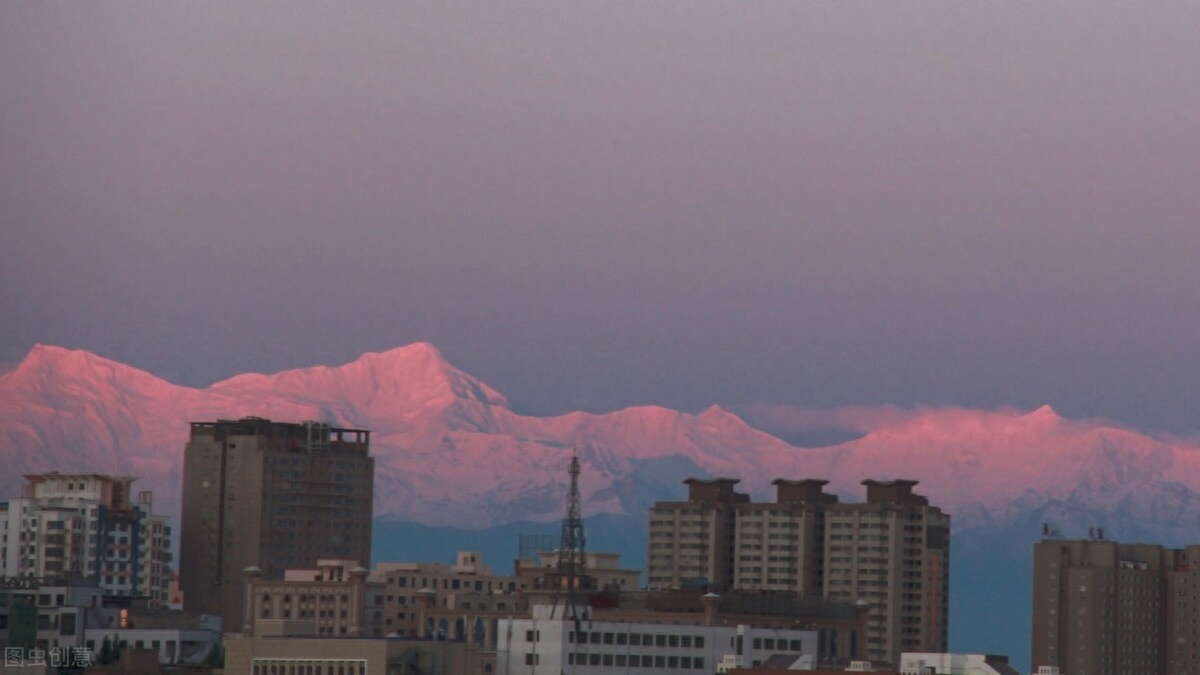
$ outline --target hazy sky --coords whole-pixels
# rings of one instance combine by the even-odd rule
[[[1053,405],[1067,416],[1102,415],[1143,427],[1200,432],[1200,3],[1028,3],[376,2],[353,5],[323,2],[51,3],[0,3],[0,360],[17,360],[36,342],[85,348],[186,384],[204,385],[238,372],[346,362],[361,353],[428,339],[457,365],[507,393],[517,409],[539,414],[654,402],[695,411],[711,403]]]

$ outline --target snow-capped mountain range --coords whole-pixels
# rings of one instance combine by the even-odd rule
[[[0,499],[18,495],[25,473],[55,470],[123,473],[141,477],[134,487],[154,491],[156,511],[178,515],[181,460],[189,423],[254,415],[281,421],[319,420],[371,430],[376,467],[375,506],[377,517],[474,528],[516,521],[557,519],[563,514],[567,456],[576,447],[581,456],[584,514],[623,513],[643,517],[647,503],[682,495],[682,480],[691,475],[734,476],[758,499],[770,498],[773,478],[824,477],[845,500],[861,500],[863,478],[913,478],[922,481],[917,489],[953,515],[956,531],[1003,529],[1036,513],[1069,527],[1103,524],[1113,530],[1179,541],[1200,524],[1200,450],[1194,442],[1145,435],[1102,420],[1065,420],[1047,406],[1030,412],[1008,410],[859,408],[828,411],[747,409],[747,417],[769,417],[777,424],[837,426],[857,432],[855,439],[821,448],[798,447],[747,424],[742,417],[716,405],[696,415],[648,405],[602,414],[579,412],[544,418],[515,413],[500,393],[447,362],[431,344],[419,343],[361,357],[338,367],[315,366],[272,374],[243,374],[201,389],[176,385],[139,370],[86,352],[38,345],[0,381]]]

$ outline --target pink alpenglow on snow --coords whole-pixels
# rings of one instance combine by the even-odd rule
[[[320,420],[373,431],[377,515],[431,524],[479,527],[525,519],[552,520],[562,515],[563,463],[571,447],[581,449],[585,514],[634,512],[633,474],[645,459],[684,457],[707,474],[740,476],[744,488],[765,497],[774,478],[825,478],[836,492],[858,499],[862,478],[912,478],[921,481],[920,491],[955,516],[958,529],[1009,518],[1032,503],[1068,498],[1080,487],[1101,490],[1114,501],[1150,486],[1179,485],[1200,492],[1200,456],[1194,443],[1168,437],[1154,438],[1101,420],[1064,420],[1047,405],[1030,412],[1006,409],[859,407],[817,411],[779,406],[747,410],[751,419],[769,417],[772,429],[844,428],[860,436],[829,447],[801,448],[747,424],[741,417],[716,405],[695,415],[655,406],[634,407],[603,414],[576,412],[544,419],[514,412],[500,393],[447,362],[433,345],[419,343],[368,355],[338,367],[317,366],[269,374],[243,374],[201,389],[178,385],[87,352],[37,345],[14,370],[0,377],[0,460],[7,469],[0,477],[0,494],[15,496],[23,473],[53,470],[120,472],[140,476],[137,488],[154,490],[164,512],[177,511],[182,452],[190,421],[255,415],[282,421]],[[670,495],[640,495],[644,501]]]

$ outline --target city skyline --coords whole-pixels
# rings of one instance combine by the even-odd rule
[[[683,495],[683,477],[741,476],[746,494],[765,495],[772,481],[828,480],[829,495],[856,494],[862,480],[920,480],[920,494],[954,518],[953,603],[934,612],[951,642],[1028,657],[1032,546],[1043,526],[1068,533],[1099,526],[1116,538],[1188,546],[1200,520],[1200,365],[1193,342],[1200,333],[1200,41],[1200,6],[1188,4],[826,3],[607,2],[603,3],[386,3],[349,7],[268,0],[189,3],[0,3],[0,294],[0,449],[10,493],[21,475],[58,469],[135,476],[170,518],[180,511],[189,422],[259,418],[370,431],[374,478],[333,486],[358,509],[348,537],[375,538],[388,555],[507,535],[560,516],[565,449],[579,447],[581,509],[631,561],[644,544],[649,504]],[[282,538],[310,525],[292,502],[272,504]],[[239,589],[245,567],[280,570],[230,553],[227,579]],[[288,602],[283,588],[273,621],[321,609]],[[292,482],[327,465],[285,466]],[[233,513],[273,491],[221,503]],[[213,490],[213,477],[201,477],[187,496]]]
[[[1198,298],[1200,101],[1193,86],[1200,12],[1188,5],[1087,6],[774,4],[607,3],[593,6],[448,4],[375,6],[342,13],[316,5],[223,3],[177,6],[5,4],[0,10],[0,81],[9,101],[0,117],[0,312],[0,361],[16,362],[37,342],[86,349],[186,385],[202,386],[238,373],[345,362],[360,354],[423,340],[510,396],[514,409],[541,415],[654,403],[693,412],[719,404],[955,406],[1033,410],[1046,403],[1070,418],[1105,417],[1145,430],[1197,434],[1198,367],[1189,338],[1200,331]]]
[[[692,516],[703,513],[715,502],[731,501],[732,513],[720,514],[710,526],[728,521],[733,523],[734,532],[725,532],[724,537],[735,542],[729,554],[737,559],[737,563],[716,566],[715,580],[712,572],[706,577],[712,589],[723,592],[728,591],[728,579],[733,579],[733,586],[748,585],[749,589],[770,592],[788,591],[770,586],[782,584],[784,588],[795,589],[811,585],[806,580],[809,573],[802,570],[807,564],[799,564],[799,558],[790,558],[798,564],[786,570],[759,566],[770,565],[769,556],[792,555],[778,551],[793,550],[790,545],[779,547],[779,530],[807,529],[799,522],[821,514],[823,523],[812,523],[819,530],[825,530],[824,577],[826,581],[825,597],[847,601],[857,598],[860,603],[864,598],[881,597],[880,586],[887,586],[889,590],[882,592],[883,596],[898,596],[903,586],[904,612],[917,611],[917,596],[923,596],[925,592],[917,592],[925,581],[932,581],[930,600],[932,604],[924,608],[925,618],[935,626],[934,637],[940,632],[942,644],[933,646],[934,651],[946,650],[948,579],[963,574],[970,575],[989,574],[985,566],[958,563],[958,572],[954,575],[949,574],[949,560],[945,557],[949,550],[948,530],[949,519],[925,498],[911,492],[917,481],[896,479],[892,481],[862,480],[867,489],[867,501],[863,503],[839,503],[836,497],[822,490],[829,481],[816,479],[800,480],[777,479],[772,483],[779,489],[775,502],[751,503],[747,495],[732,492],[739,480],[731,478],[704,479],[688,478],[682,481],[690,487],[689,502],[658,502],[649,512],[649,539],[647,567],[649,588],[653,589],[657,583],[667,587],[689,587],[679,579],[688,576],[676,574],[673,581],[664,582],[655,578],[655,548],[656,531],[661,534],[664,530],[656,528],[656,523],[666,514],[673,511]],[[288,453],[308,458],[321,453],[328,439],[349,435],[364,450],[367,431],[360,429],[332,429],[318,422],[301,424],[272,422],[258,417],[240,420],[215,423],[192,423],[192,439],[189,443],[188,453],[195,449],[197,428],[205,435],[212,434],[215,427],[231,427],[230,435],[226,440],[236,441],[237,452],[246,452],[247,441],[266,439],[271,446],[286,447]],[[129,496],[128,486],[136,479],[132,475],[116,478],[103,476],[52,473],[39,476],[27,476],[33,482],[52,478],[56,486],[51,496],[68,495],[81,495],[85,497],[101,493],[79,481],[102,479],[123,486],[119,489],[112,488],[113,495],[122,495],[121,500]],[[1123,553],[1120,558],[1121,569],[1146,570],[1147,562],[1142,552],[1153,550],[1162,551],[1162,546],[1136,546],[1129,549],[1135,553],[1132,557]],[[1053,548],[1056,554],[1064,540],[1057,529],[1047,525],[1037,550]],[[601,573],[623,579],[631,573],[636,580],[637,571],[615,569],[616,555],[600,555],[607,562],[601,564]],[[368,571],[354,561],[364,556],[354,556],[341,560],[335,560],[329,563],[349,570],[365,579]],[[474,552],[459,553],[457,567],[482,573],[482,568],[475,570],[476,557]],[[264,570],[255,566],[243,567],[244,560],[233,566],[232,570],[243,578],[263,574]],[[1105,538],[1105,529],[1093,529],[1089,534],[1089,545],[1109,545]],[[1038,600],[1037,593],[1044,591],[1039,584],[1034,599],[1035,629],[1037,618],[1047,610],[1045,598]],[[182,560],[203,561],[205,556],[187,553],[188,527],[182,527],[184,541]],[[868,590],[858,589],[845,594],[832,587],[852,585],[852,580],[865,574],[867,579],[857,578],[857,582],[867,586]],[[247,498],[253,490],[240,493],[236,499],[231,497],[230,504],[236,501],[244,510],[254,498]],[[690,540],[669,546],[672,551],[685,552],[696,548]],[[907,639],[915,633],[908,620],[904,619],[903,636],[915,648],[916,639]],[[255,538],[253,531],[258,530],[253,517],[245,517],[245,523],[249,525],[246,535],[251,539]],[[275,591],[283,600],[283,612],[286,619],[288,595],[286,589],[276,587]],[[1176,569],[1185,573],[1189,568],[1188,561],[1177,556],[1174,563]],[[1194,601],[1194,586],[1189,580],[1180,592]],[[1153,613],[1157,605],[1149,606],[1139,600],[1136,604],[1136,611]],[[318,481],[304,480],[304,484],[327,485],[326,480],[339,480],[336,473]],[[878,558],[881,550],[903,551],[887,561]],[[710,543],[714,551],[725,551],[727,545],[718,537]],[[380,611],[374,611],[376,622],[371,630],[384,630],[379,622],[384,620]],[[1041,558],[1035,555],[1034,567],[1036,575],[1043,575]],[[867,557],[858,559],[858,563],[840,570],[839,565],[861,555]],[[258,470],[245,470],[244,465],[242,470],[232,470],[231,474],[258,475]],[[854,637],[863,635],[861,627],[849,633],[851,646],[855,644]],[[1173,624],[1186,630],[1186,623],[1171,613]],[[550,569],[544,559],[541,564],[528,567],[532,571]],[[841,622],[847,617],[832,617],[840,632],[845,626]],[[339,501],[336,490],[325,497],[333,504]],[[299,572],[298,580],[312,580],[310,572]],[[777,573],[777,579],[755,576],[770,571]],[[310,496],[316,493],[303,491],[291,491],[291,495]],[[977,538],[960,552],[965,552],[981,543]],[[189,484],[202,485],[195,475],[189,480],[185,474],[185,479]],[[263,526],[258,536],[265,539],[270,527]],[[971,623],[961,613],[959,628]],[[1008,651],[1009,655],[1021,661],[1020,651]],[[1034,663],[1040,663],[1037,645],[1035,640]],[[688,530],[694,523],[689,521],[682,523],[684,530]],[[279,476],[286,474],[293,481],[297,476],[284,470]],[[867,618],[866,628],[870,628],[876,617]],[[1194,557],[1194,546],[1188,548],[1188,559]],[[765,531],[776,529],[776,534],[763,537]],[[790,540],[796,542],[809,539],[806,535]],[[1030,550],[1022,548],[1022,557],[1027,558]],[[406,610],[400,608],[398,616],[404,619]],[[909,547],[923,541],[924,546],[917,546],[910,552]],[[720,527],[710,528],[714,534],[720,534]],[[893,652],[890,659],[894,662],[900,653]],[[256,593],[251,600],[257,604],[260,598]],[[636,587],[636,583],[621,583],[627,587]],[[890,585],[880,580],[891,576]],[[522,568],[518,565],[515,572],[520,577]],[[915,572],[918,567],[926,567],[927,571]],[[1066,644],[1075,645],[1075,638],[1071,638]],[[568,509],[568,513],[579,512],[577,503],[574,511]],[[768,543],[773,538],[777,541],[774,547]],[[680,563],[687,556],[680,552]],[[805,592],[804,597],[813,597],[813,593]],[[1057,574],[1051,572],[1049,579],[1055,579]],[[1054,615],[1054,607],[1049,607],[1049,614]],[[777,565],[784,562],[785,558],[778,558]],[[986,641],[995,640],[997,636],[989,636]],[[225,546],[207,547],[225,550]],[[277,430],[263,434],[263,429]],[[851,558],[841,558],[847,553],[851,553]],[[229,443],[231,455],[235,445]],[[251,506],[250,513],[259,511]],[[977,647],[984,643],[971,642]],[[921,519],[926,521],[924,525],[918,524]],[[903,584],[899,577],[903,570]],[[991,611],[1001,609],[993,605]],[[293,460],[287,466],[296,466]],[[805,639],[814,639],[815,633]],[[923,547],[930,549],[922,554]],[[171,527],[164,530],[169,535]],[[231,461],[230,466],[240,465]],[[389,569],[385,561],[383,569]],[[252,614],[259,615],[257,608]],[[1111,559],[1115,566],[1117,558]],[[1047,418],[1042,414],[1041,422]],[[777,553],[770,553],[773,547]]]

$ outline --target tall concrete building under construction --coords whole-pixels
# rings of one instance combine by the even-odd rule
[[[864,503],[843,503],[823,490],[827,480],[775,480],[776,501],[756,503],[736,490],[737,478],[689,479],[687,500],[656,503],[649,514],[648,581],[651,587],[672,588],[703,584],[717,592],[732,590],[794,593],[807,597],[868,606],[867,634],[820,634],[818,654],[843,653],[849,640],[849,652],[859,657],[898,664],[901,652],[940,652],[948,649],[949,565],[950,549],[949,516],[913,491],[916,480],[862,481],[868,492]]]
[[[241,623],[245,569],[257,566],[266,578],[281,578],[288,568],[314,567],[319,559],[347,559],[365,561],[371,560],[373,460],[369,455],[369,430],[338,428],[318,422],[284,423],[253,417],[236,420],[192,423],[184,457],[180,584],[187,610],[222,616],[226,630],[237,630]]]

